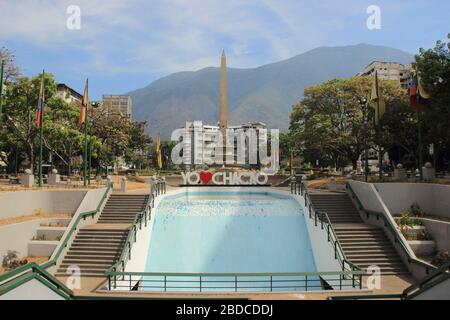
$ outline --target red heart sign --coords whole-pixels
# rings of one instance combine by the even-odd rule
[[[212,176],[213,176],[211,172],[200,172],[200,179],[203,184],[207,184],[212,180]]]

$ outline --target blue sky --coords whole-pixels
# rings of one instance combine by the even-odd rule
[[[431,48],[437,39],[445,39],[450,30],[450,2],[446,0],[399,0],[393,1],[379,0],[257,0],[70,0],[0,0],[0,45],[15,51],[17,62],[25,76],[36,75],[43,68],[54,74],[58,82],[63,82],[81,92],[87,76],[90,80],[91,100],[100,98],[103,93],[122,93],[142,87],[161,77],[177,71],[196,70],[209,66],[219,66],[221,49],[226,49],[229,66],[243,68],[254,67],[288,58],[320,46],[337,46],[364,43],[390,46],[415,54],[420,47]],[[81,30],[68,30],[65,22],[69,16],[66,12],[68,5],[78,5],[81,10]],[[367,8],[371,5],[378,5],[381,10],[381,30],[370,30],[366,28]]]

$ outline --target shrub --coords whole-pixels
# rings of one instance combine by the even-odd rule
[[[414,225],[414,222],[409,213],[410,212],[402,212],[400,215],[399,224],[402,226],[410,226],[410,227]]]
[[[412,204],[409,211],[411,214],[412,215],[416,217],[420,217],[424,216],[424,212],[423,211],[417,202],[416,202]]]
[[[450,261],[450,256],[448,251],[443,251],[445,252],[439,252],[433,259],[431,263],[436,266],[439,267]]]
[[[19,252],[15,251],[8,250],[6,254],[3,256],[2,265],[3,268],[11,270],[23,265],[27,264],[29,262],[25,259],[19,260],[17,255],[18,253]]]

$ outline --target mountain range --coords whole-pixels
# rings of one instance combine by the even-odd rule
[[[252,121],[265,122],[269,128],[277,128],[283,131],[287,131],[292,105],[302,98],[304,88],[335,78],[345,78],[353,76],[360,72],[373,61],[393,61],[405,64],[413,62],[413,55],[394,48],[364,44],[350,46],[336,47],[321,47],[279,62],[268,64],[255,68],[244,69],[228,68],[228,125],[237,125]],[[160,134],[162,139],[169,139],[172,131],[181,126],[187,121],[201,120],[209,125],[218,123],[220,68],[209,67],[193,72],[178,72],[155,81],[143,88],[128,93],[133,99],[133,119],[148,122],[148,132],[152,135]]]

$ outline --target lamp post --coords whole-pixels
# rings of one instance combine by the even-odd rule
[[[367,143],[367,134],[368,114],[368,100],[366,97],[362,97],[359,101],[360,104],[363,112],[363,125],[364,145],[364,155],[365,153],[364,170],[365,181],[367,184],[368,180],[368,170],[369,172],[368,157],[369,155]]]

